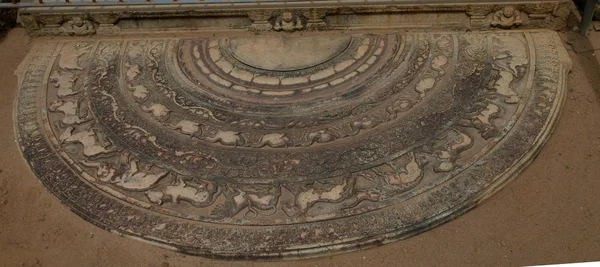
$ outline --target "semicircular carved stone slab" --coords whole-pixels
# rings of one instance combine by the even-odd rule
[[[549,136],[561,108],[570,61],[555,31],[513,31],[498,33],[389,33],[334,36],[310,35],[288,39],[282,35],[252,37],[55,40],[36,44],[22,66],[16,125],[23,155],[43,184],[65,204],[87,220],[103,228],[138,237],[188,253],[222,258],[291,258],[319,255],[368,247],[407,237],[453,218],[488,197],[529,163]]]

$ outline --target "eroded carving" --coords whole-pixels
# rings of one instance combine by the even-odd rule
[[[241,136],[239,132],[218,130],[210,137],[206,137],[205,140],[209,142],[218,142],[224,145],[233,146],[240,146],[244,145],[245,142],[243,137]]]
[[[57,93],[59,97],[64,97],[74,95],[81,91],[74,90],[75,83],[78,79],[73,74],[68,72],[62,73],[59,71],[55,71],[50,75],[50,80],[54,85],[57,89]]]
[[[473,144],[473,138],[464,133],[457,130],[451,130],[444,133],[439,137],[433,145],[433,149],[437,150],[436,156],[439,161],[438,165],[433,168],[437,172],[447,172],[452,170],[458,166],[456,162],[460,157],[460,153],[470,148]]]
[[[104,144],[100,142],[96,134],[96,133],[93,129],[89,129],[77,132],[74,132],[76,128],[69,126],[59,137],[60,140],[66,143],[77,143],[83,146],[83,154],[88,157],[113,152],[113,150],[109,149],[110,144]]]
[[[219,194],[220,196],[221,189],[212,183],[204,181],[199,184],[188,182],[187,183],[180,179],[179,179],[176,184],[167,186],[161,191],[149,191],[145,193],[150,201],[159,205],[168,202],[179,203],[180,200],[187,202],[196,207],[207,207],[213,204]]]
[[[92,47],[83,42],[73,42],[65,44],[61,51],[58,60],[58,64],[62,69],[67,70],[84,70],[79,64],[79,58],[83,55],[89,53]]]
[[[90,20],[79,17],[72,17],[71,19],[63,23],[60,28],[63,35],[75,35],[79,36],[90,35],[94,34],[96,31],[94,25]]]
[[[520,11],[516,9],[512,6],[507,6],[501,9],[494,14],[491,24],[492,26],[507,29],[520,26],[523,22],[521,19]]]
[[[300,30],[304,29],[305,25],[304,18],[297,13],[288,12],[284,12],[275,19],[273,29],[277,31],[293,31]]]
[[[81,111],[78,100],[69,101],[61,100],[57,100],[52,103],[48,106],[48,110],[52,112],[59,112],[63,114],[63,118],[61,122],[61,126],[79,124],[92,120],[88,116]]]

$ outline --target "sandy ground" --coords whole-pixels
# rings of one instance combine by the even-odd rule
[[[184,255],[110,233],[95,227],[72,213],[42,187],[21,157],[16,145],[12,126],[13,104],[18,84],[13,72],[26,53],[31,41],[23,29],[14,29],[0,40],[0,187],[0,266],[245,266],[491,266],[508,266],[589,261],[600,260],[600,125],[600,105],[598,95],[600,84],[600,68],[594,51],[583,53],[570,52],[574,64],[569,79],[567,100],[557,128],[538,158],[516,179],[477,208],[453,221],[420,235],[395,243],[372,249],[328,257],[286,262],[241,262],[219,261]],[[594,34],[592,40],[600,44],[600,34]]]

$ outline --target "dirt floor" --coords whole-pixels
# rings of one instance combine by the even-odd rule
[[[537,159],[517,178],[477,208],[453,221],[409,239],[373,249],[327,257],[288,262],[241,262],[219,261],[184,255],[104,231],[86,222],[71,212],[43,188],[21,157],[16,145],[13,129],[13,106],[18,82],[13,72],[25,55],[31,41],[23,29],[14,29],[0,40],[0,126],[0,206],[0,266],[250,266],[506,266],[544,264],[600,260],[600,131],[600,106],[598,94],[600,85],[600,68],[594,51],[575,53],[570,48],[574,71],[569,75],[568,98],[556,130]],[[591,39],[600,45],[600,34],[594,34]]]

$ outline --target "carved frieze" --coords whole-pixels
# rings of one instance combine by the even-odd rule
[[[232,28],[249,30],[259,34],[263,31],[278,31],[287,32],[301,30],[322,30],[364,28],[399,28],[406,29],[421,28],[425,26],[440,29],[484,30],[494,28],[511,28],[520,27],[536,29],[545,28],[556,30],[566,29],[573,2],[565,0],[548,1],[509,3],[487,2],[451,5],[439,3],[393,5],[365,5],[361,3],[350,3],[340,2],[333,6],[297,6],[292,2],[283,7],[274,5],[266,8],[258,3],[249,3],[234,9],[222,9],[216,8],[191,10],[182,3],[182,9],[165,9],[158,12],[141,9],[137,10],[115,8],[110,11],[94,7],[78,6],[76,12],[81,19],[46,9],[35,7],[23,8],[20,12],[20,20],[31,35],[98,34],[102,35],[125,34],[129,32],[149,31],[196,30],[189,25],[202,25],[203,29],[223,30]],[[165,17],[174,22],[165,30],[160,19]],[[157,19],[156,23],[130,23],[142,17],[146,20]],[[435,23],[430,23],[432,14],[437,15]],[[184,23],[184,20],[196,20],[200,23]],[[209,5],[218,3],[205,3]]]

